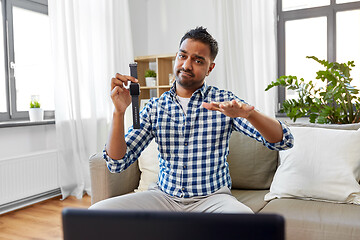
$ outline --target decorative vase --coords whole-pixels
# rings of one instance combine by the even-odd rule
[[[154,77],[147,77],[145,78],[146,84],[146,86],[151,87],[155,87],[156,85],[156,78]]]
[[[29,117],[31,122],[42,121],[43,119],[44,112],[42,108],[30,108],[29,111]]]

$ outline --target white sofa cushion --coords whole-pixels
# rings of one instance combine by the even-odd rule
[[[276,198],[290,198],[313,199],[326,201],[343,202],[360,204],[360,187],[359,183],[360,175],[360,130],[337,130],[320,128],[304,127],[290,127],[295,140],[293,148],[279,153],[280,165],[277,170],[270,188],[270,192],[265,197],[266,202]]]
[[[140,178],[139,185],[137,189],[135,189],[135,192],[148,190],[149,186],[150,185],[157,182],[158,179],[159,167],[158,153],[159,154],[157,147],[158,146],[154,139],[152,141],[148,146],[142,153],[138,160],[139,169],[141,173]]]

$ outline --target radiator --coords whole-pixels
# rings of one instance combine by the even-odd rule
[[[52,150],[50,151],[43,151],[28,155],[13,157],[15,158],[0,159],[0,206],[6,204],[28,198],[33,196],[40,195],[46,192],[59,188],[58,175],[57,150]]]

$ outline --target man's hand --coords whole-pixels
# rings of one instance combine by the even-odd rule
[[[237,100],[231,100],[233,101],[223,102],[213,102],[209,103],[203,102],[202,105],[205,108],[209,110],[218,111],[222,112],[224,114],[229,117],[234,118],[238,117],[247,118],[253,113],[254,109],[254,107],[241,102],[235,101]]]
[[[138,83],[138,80],[133,77],[129,76],[122,75],[118,73],[117,73],[115,77],[111,79],[111,96],[113,103],[115,107],[115,111],[118,113],[123,114],[125,113],[126,109],[130,104],[131,102],[131,98],[129,90],[124,87],[124,85],[129,86],[127,81],[135,82],[133,83]]]
[[[279,122],[275,119],[269,117],[259,112],[254,110],[254,107],[241,102],[237,102],[236,99],[228,102],[215,102],[207,103],[203,102],[202,106],[209,110],[219,111],[228,116],[232,118],[240,117],[245,118],[254,126],[267,141],[271,143],[275,143],[281,141],[283,137],[283,133],[282,128]]]
[[[136,83],[139,81],[133,77],[122,75],[117,73],[115,77],[111,79],[111,97],[115,108],[108,141],[106,145],[106,151],[109,156],[113,159],[121,159],[125,156],[127,148],[126,146],[124,128],[124,116],[126,109],[131,103],[131,98],[130,93],[128,89],[126,89],[124,85],[129,86],[129,81]]]

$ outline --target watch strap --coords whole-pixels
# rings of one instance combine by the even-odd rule
[[[129,90],[130,90],[130,93],[132,101],[132,110],[133,124],[133,128],[136,129],[140,129],[140,125],[139,108],[139,103],[140,87],[138,83],[135,83],[131,82]],[[137,78],[137,63],[131,63],[130,65],[129,63],[130,71],[130,75],[133,77]]]

